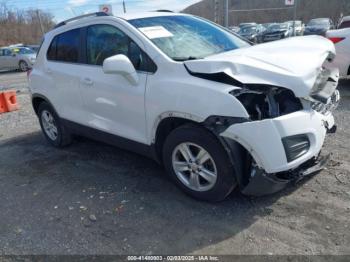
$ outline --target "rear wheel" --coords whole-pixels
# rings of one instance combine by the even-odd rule
[[[183,191],[196,199],[215,202],[225,199],[232,191],[236,185],[234,169],[224,148],[218,139],[210,132],[203,128],[191,125],[187,125],[176,129],[169,135],[165,142],[163,152],[163,159],[166,170],[171,177]]]
[[[60,118],[58,116],[51,106],[46,102],[42,102],[39,107],[38,111],[39,121],[43,132],[46,138],[50,144],[56,147],[63,147],[69,145],[72,141],[72,137],[71,135],[61,122]]]

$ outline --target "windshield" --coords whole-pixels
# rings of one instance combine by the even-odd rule
[[[161,17],[155,17],[130,20],[128,21],[137,28],[168,56],[174,60],[181,61],[204,58],[208,56],[243,47],[249,46],[248,43],[231,33],[209,22],[192,16],[165,16]]]
[[[329,20],[325,19],[318,19],[314,20],[311,20],[308,24],[307,26],[328,26],[329,24]]]
[[[239,33],[244,34],[250,34],[255,32],[257,28],[255,27],[251,27],[247,26],[249,27],[244,27],[240,29]]]

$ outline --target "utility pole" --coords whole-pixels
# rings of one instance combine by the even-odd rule
[[[214,0],[214,22],[218,24],[219,23],[218,14],[218,0]]]
[[[40,27],[42,35],[44,35],[44,31],[41,19],[39,9],[36,10],[36,11],[40,25]]]
[[[126,7],[125,0],[123,0],[123,10],[125,14],[126,12]]]
[[[224,16],[225,18],[224,25],[227,29],[229,26],[229,0],[225,0],[224,7]]]
[[[294,0],[294,8],[293,23],[293,36],[296,36],[296,27],[297,11],[297,0]]]

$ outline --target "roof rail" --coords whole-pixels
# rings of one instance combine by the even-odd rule
[[[156,12],[164,12],[175,13],[173,11],[164,9],[159,9],[161,10],[156,10]]]
[[[75,17],[61,22],[57,24],[54,28],[55,29],[65,25],[70,22],[81,19],[87,17],[97,17],[106,16],[110,16],[110,15],[104,12],[95,12],[93,13],[86,14],[79,16]]]

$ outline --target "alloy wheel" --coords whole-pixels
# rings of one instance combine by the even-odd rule
[[[206,150],[200,146],[193,143],[182,143],[175,148],[172,155],[172,163],[174,171],[179,180],[186,186],[192,190],[201,192],[210,190],[215,186],[217,179],[217,169],[214,161],[210,154]]]

